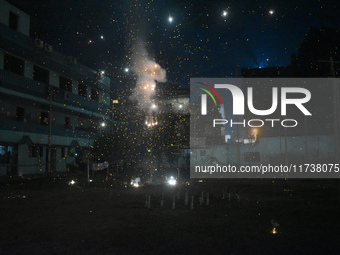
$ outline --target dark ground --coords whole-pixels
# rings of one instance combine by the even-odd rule
[[[180,187],[180,200],[176,200],[176,209],[172,211],[172,197],[176,192],[176,188],[164,187],[165,196],[164,209],[160,208],[160,188],[149,187],[127,188],[99,179],[87,187],[80,184],[68,185],[70,177],[52,178],[41,178],[21,179],[14,181],[2,180],[0,184],[0,254],[236,254],[340,254],[340,214],[338,182],[334,180],[211,180],[204,182],[194,182],[188,189],[189,194],[195,195],[195,209],[190,211],[189,206],[184,206],[183,196],[185,187]],[[201,191],[210,192],[210,206],[200,206],[197,200]],[[232,199],[221,200],[221,194],[224,187],[226,192],[228,186],[232,194]],[[145,208],[145,193],[151,193],[151,209]],[[277,235],[272,234],[272,218],[280,224]],[[236,192],[240,194],[240,199],[236,200]]]

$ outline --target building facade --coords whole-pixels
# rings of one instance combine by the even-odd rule
[[[3,0],[0,0],[0,176],[19,175],[26,175],[50,172],[61,172],[66,171],[67,165],[75,162],[79,151],[92,145],[106,122],[110,121],[110,93],[111,81],[100,71],[93,70],[77,62],[76,58],[64,55],[54,50],[52,42],[44,42],[36,38],[30,38],[30,16],[20,9]]]

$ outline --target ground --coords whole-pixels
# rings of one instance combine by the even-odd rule
[[[126,188],[109,180],[99,178],[88,186],[79,180],[73,185],[69,185],[70,176],[11,180],[1,180],[0,193],[0,215],[1,219],[0,242],[0,254],[236,254],[340,254],[339,213],[339,182],[334,180],[209,180],[201,182],[193,181],[190,186],[169,187],[164,185],[164,208],[160,207],[161,187],[152,187]],[[184,204],[184,193],[187,188],[189,195],[194,195],[194,210]],[[199,205],[199,197],[202,191],[210,197],[209,205]],[[151,209],[145,207],[145,194],[151,195]],[[277,234],[271,234],[273,228],[271,220],[278,221]],[[176,194],[176,208],[172,209],[172,196]],[[181,199],[177,200],[177,188]],[[222,199],[223,188],[225,192],[225,199]],[[232,199],[228,199],[228,188]]]

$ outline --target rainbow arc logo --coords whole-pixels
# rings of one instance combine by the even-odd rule
[[[208,93],[206,94],[202,94],[201,97],[201,113],[202,115],[206,115],[207,113],[207,95],[208,94],[211,97],[215,104],[216,107],[217,105],[217,103],[212,93],[208,90],[209,89],[214,93],[218,99],[222,108],[223,104],[221,100],[221,98],[215,89],[211,86],[205,83],[202,83],[200,82],[198,83],[203,85],[207,88],[199,88],[201,90],[205,92]]]

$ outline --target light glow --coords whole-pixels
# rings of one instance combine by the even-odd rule
[[[168,184],[172,186],[175,186],[177,183],[177,181],[172,175],[168,181]]]

